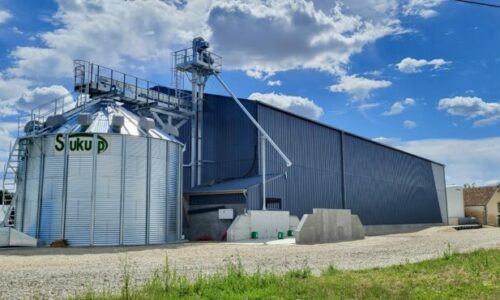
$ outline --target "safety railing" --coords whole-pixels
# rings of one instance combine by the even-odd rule
[[[78,98],[78,95],[75,100],[74,94],[70,93],[50,101],[42,104],[32,109],[30,116],[30,121],[36,121],[42,123],[46,121],[47,117],[52,115],[63,114],[79,106],[84,104],[84,100]]]
[[[220,73],[222,66],[222,57],[212,52],[208,51],[204,51],[201,53],[194,52],[192,47],[184,49],[173,52],[173,65],[178,68],[187,70],[191,68],[199,66],[200,68],[205,69],[210,72]]]
[[[122,100],[144,104],[159,103],[163,106],[173,109],[177,108],[190,111],[192,107],[191,102],[175,97],[175,90],[162,88],[160,84],[118,71],[89,62],[80,60],[75,60],[75,76],[74,78],[75,90],[89,94],[98,93],[96,94],[109,93],[114,94],[122,98]]]

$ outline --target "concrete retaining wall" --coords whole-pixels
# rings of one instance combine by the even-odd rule
[[[246,214],[238,215],[227,231],[227,242],[233,242],[252,238],[251,237],[251,232],[256,231],[259,239],[276,239],[278,235],[278,232],[282,232],[286,235],[287,231],[295,226],[297,217],[290,216],[289,211],[262,211],[250,210]]]
[[[349,240],[360,239],[364,239],[364,230],[358,215],[351,215],[351,210],[331,209],[313,209],[313,214],[308,214],[304,215],[300,222],[296,231],[296,244],[307,244],[326,243]]]
[[[37,247],[37,239],[27,235],[12,228],[6,227],[0,227],[0,247]]]

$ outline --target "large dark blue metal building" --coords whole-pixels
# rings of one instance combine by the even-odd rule
[[[293,162],[289,169],[276,152],[267,144],[267,208],[286,210],[300,218],[303,214],[312,213],[313,208],[326,208],[351,209],[353,214],[358,214],[364,225],[426,224],[435,223],[445,223],[447,218],[444,169],[443,165],[306,118],[293,114],[257,101],[242,100],[243,104]],[[247,209],[262,209],[259,135],[256,129],[231,98],[223,96],[206,94],[204,104],[202,185],[191,189],[189,167],[184,170],[184,190],[188,227],[195,225],[189,223],[190,215],[202,214],[221,208],[234,208],[238,214]],[[190,161],[190,124],[181,127],[180,140],[186,144],[185,163]]]

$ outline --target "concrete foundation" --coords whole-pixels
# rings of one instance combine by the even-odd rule
[[[400,224],[378,225],[372,225],[364,226],[365,234],[368,236],[384,235],[389,234],[403,233],[414,232],[425,229],[430,227],[439,226],[443,226],[447,224],[441,223],[433,223],[431,224]]]
[[[364,229],[357,215],[351,215],[351,210],[331,209],[313,209],[313,214],[308,214],[304,215],[300,222],[296,231],[296,244],[307,244],[328,243],[347,240],[362,239],[364,238]]]
[[[251,232],[257,232],[259,239],[276,239],[278,235],[278,232],[283,232],[285,235],[289,229],[293,230],[293,226],[296,226],[298,218],[290,215],[288,211],[257,211],[253,210],[246,213],[247,214],[238,215],[227,231],[227,242],[233,242],[250,239],[251,235]]]
[[[0,247],[37,247],[37,239],[27,235],[12,228],[6,227],[0,227]]]

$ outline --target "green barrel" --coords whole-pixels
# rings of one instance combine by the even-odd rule
[[[293,230],[288,230],[287,232],[287,236],[290,237],[294,236],[293,235]]]
[[[258,237],[258,232],[254,231],[252,232],[251,233],[251,238],[253,239],[257,239]]]
[[[284,233],[282,232],[278,232],[278,239],[284,239]]]

